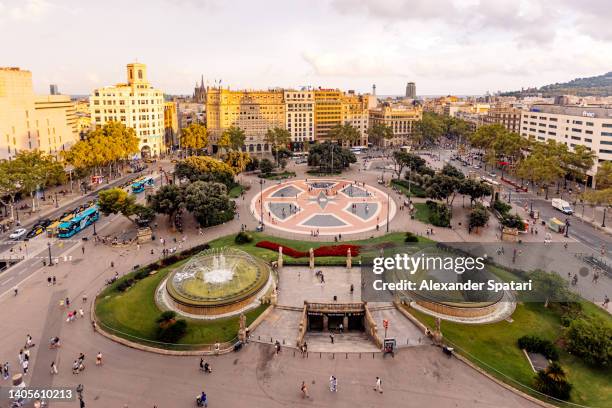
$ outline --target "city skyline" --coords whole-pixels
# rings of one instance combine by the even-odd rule
[[[83,95],[98,87],[123,82],[123,65],[136,61],[148,64],[150,83],[170,94],[191,94],[194,82],[203,74],[210,85],[221,78],[223,87],[265,89],[272,87],[296,88],[309,85],[369,92],[374,82],[380,95],[402,95],[407,81],[417,82],[419,95],[451,94],[479,94],[566,81],[576,77],[598,75],[611,70],[612,56],[605,51],[612,40],[612,31],[605,23],[609,12],[604,1],[587,1],[578,5],[563,0],[550,9],[543,1],[497,2],[493,5],[476,1],[461,2],[447,0],[433,4],[422,1],[321,0],[288,5],[274,0],[256,4],[244,3],[239,7],[225,5],[220,1],[156,0],[143,9],[139,3],[120,4],[121,14],[113,4],[84,4],[72,1],[29,0],[22,2],[0,1],[0,28],[20,40],[5,44],[3,64],[32,71],[36,93],[48,93],[50,84],[57,84],[62,93]]]

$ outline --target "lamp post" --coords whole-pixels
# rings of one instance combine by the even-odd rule
[[[97,236],[96,226],[96,222],[94,219],[93,226],[93,236]]]
[[[57,192],[55,192],[55,208],[58,208],[59,207],[58,202]]]
[[[602,222],[601,226],[604,228],[606,227],[605,223],[606,213],[607,207],[604,207],[603,211],[603,215]]]
[[[568,237],[569,237],[569,230],[570,224],[569,219],[566,219],[565,222],[565,235],[563,236]]]
[[[390,213],[389,215],[390,207],[390,194],[388,190],[387,193],[387,214],[386,231],[388,234],[389,230],[389,219]]]
[[[263,185],[265,182],[265,180],[261,179],[260,182],[260,216],[261,214],[260,221],[262,228],[264,224],[263,205]]]
[[[54,265],[53,264],[52,262],[51,247],[51,243],[49,242],[47,243],[48,249],[49,265],[50,266]]]

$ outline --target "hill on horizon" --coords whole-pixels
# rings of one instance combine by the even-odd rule
[[[582,78],[577,78],[567,82],[545,85],[539,88],[529,88],[518,91],[501,92],[501,96],[525,96],[534,95],[541,92],[544,97],[552,97],[562,95],[591,96],[612,96],[612,70],[602,75]]]

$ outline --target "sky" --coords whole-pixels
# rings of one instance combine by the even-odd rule
[[[415,81],[419,95],[455,94],[471,95],[543,85],[612,71],[612,9],[608,0],[208,0],[78,0],[0,0],[0,66],[15,66],[32,71],[36,93],[48,93],[48,85],[55,82],[65,94],[89,94],[93,88],[125,82],[125,64],[135,61],[147,64],[149,81],[156,87],[173,94],[189,94],[202,74],[209,86],[218,81],[232,89],[292,88],[309,85],[369,92],[375,83],[379,95],[403,94],[408,81]]]

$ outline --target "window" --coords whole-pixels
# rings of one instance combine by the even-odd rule
[[[592,139],[586,138],[583,140],[588,143],[591,143],[592,141]]]
[[[573,132],[582,133],[582,130],[577,128],[573,128],[571,129]]]
[[[578,141],[582,139],[580,137],[572,136],[571,135],[571,139],[574,140],[578,140]]]
[[[599,152],[602,153],[612,154],[612,150],[602,149],[600,149]]]
[[[558,127],[555,125],[549,124],[549,128],[553,128],[555,129]]]
[[[600,143],[603,145],[612,145],[612,141],[601,141]]]
[[[585,130],[585,133],[588,134],[593,134],[593,131],[591,130]]]
[[[606,123],[602,124],[602,127],[607,128],[612,128],[612,123]]]
[[[601,135],[604,136],[612,137],[612,132],[601,132]]]
[[[589,126],[594,126],[594,123],[592,122],[586,122],[586,125]]]

